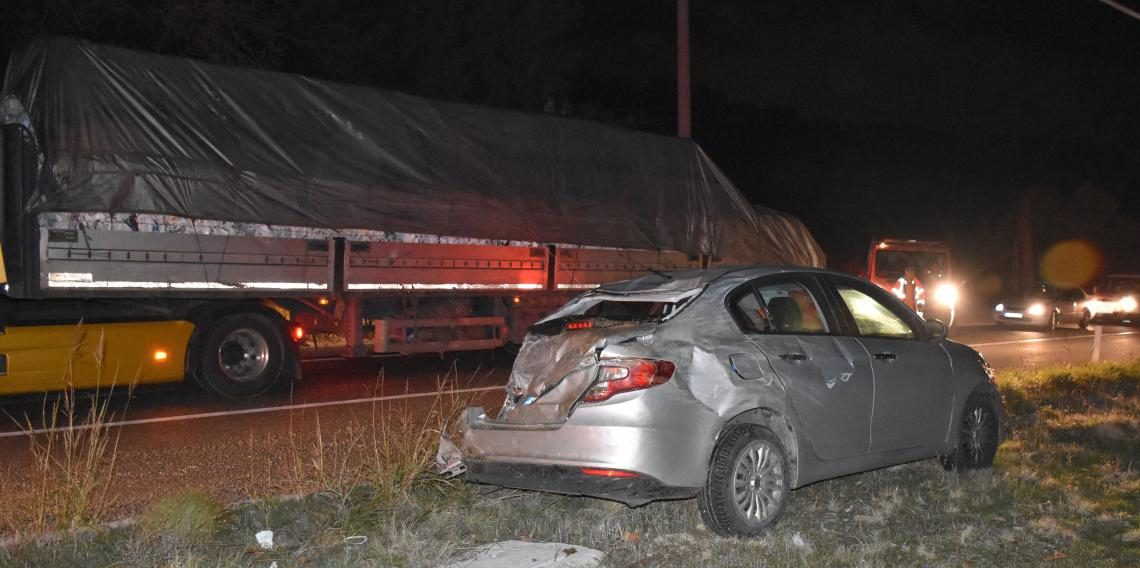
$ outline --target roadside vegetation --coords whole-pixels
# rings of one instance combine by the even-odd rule
[[[113,475],[120,432],[107,427],[114,417],[110,401],[116,393],[130,395],[135,385],[133,378],[120,385],[116,379],[109,388],[79,393],[72,388],[77,372],[92,372],[104,377],[105,340],[102,335],[89,343],[86,336],[89,330],[80,325],[75,328],[75,338],[70,349],[64,380],[69,387],[57,396],[45,398],[41,411],[41,434],[30,420],[22,422],[28,437],[31,460],[31,482],[21,492],[1,483],[5,499],[14,509],[0,516],[0,533],[39,534],[62,530],[72,530],[102,521],[113,504],[108,496],[109,480]],[[92,366],[76,370],[84,361],[92,362]],[[118,378],[117,368],[111,376]]]
[[[1000,448],[994,469],[962,475],[945,472],[933,459],[823,482],[795,491],[785,517],[763,537],[747,541],[715,537],[702,528],[694,500],[658,503],[635,509],[607,501],[506,490],[480,495],[474,487],[440,479],[429,471],[439,434],[449,432],[465,401],[442,395],[427,416],[407,418],[396,405],[376,405],[372,428],[296,448],[286,467],[279,468],[280,490],[298,497],[259,497],[248,503],[225,507],[200,494],[176,493],[129,526],[106,528],[50,539],[28,540],[0,551],[0,565],[233,566],[440,566],[461,558],[477,545],[508,539],[563,542],[605,551],[605,566],[929,566],[1140,566],[1140,361],[1005,372],[1000,377],[1008,415],[1005,443]],[[259,548],[253,534],[273,529],[274,548]]]

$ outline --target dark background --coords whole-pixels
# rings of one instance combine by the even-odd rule
[[[827,253],[832,267],[858,272],[873,237],[940,239],[953,248],[960,278],[989,295],[1012,278],[1015,215],[1031,219],[1035,262],[1058,243],[1075,238],[1090,242],[1104,257],[1098,274],[1140,270],[1140,22],[1095,0],[834,2],[691,0],[693,135],[753,202],[791,213],[805,221]],[[41,34],[67,35],[121,46],[386,88],[436,98],[572,116],[666,134],[675,133],[675,5],[673,0],[470,0],[322,0],[8,0],[0,17],[0,57]]]

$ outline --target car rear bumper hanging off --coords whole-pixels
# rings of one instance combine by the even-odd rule
[[[580,495],[608,499],[621,502],[631,506],[639,506],[655,500],[691,498],[699,492],[700,487],[670,487],[649,476],[628,472],[626,476],[589,475],[581,467],[501,462],[469,459],[465,460],[467,481],[521,489],[533,490],[571,495]]]

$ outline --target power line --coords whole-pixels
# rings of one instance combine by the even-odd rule
[[[1113,0],[1097,0],[1100,2],[1121,12],[1137,20],[1140,20],[1140,12],[1124,6]]]

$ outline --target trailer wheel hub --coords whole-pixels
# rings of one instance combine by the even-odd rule
[[[267,367],[269,358],[269,349],[265,338],[255,330],[243,328],[232,331],[226,335],[218,347],[218,364],[223,373],[231,380],[242,382],[257,379]]]

